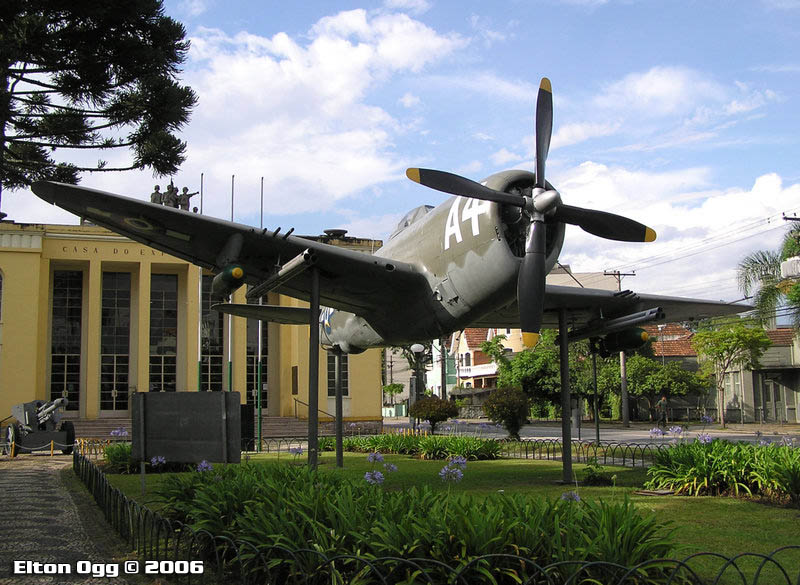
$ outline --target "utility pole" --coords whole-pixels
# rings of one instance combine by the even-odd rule
[[[624,351],[620,351],[620,355],[621,405],[623,427],[630,427],[629,404],[629,397],[627,388],[626,367],[626,355]],[[635,272],[625,273],[618,271],[604,271],[604,275],[616,277],[618,287],[618,291],[621,291],[621,279],[625,276],[635,276]]]

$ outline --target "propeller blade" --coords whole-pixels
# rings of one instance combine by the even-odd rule
[[[550,80],[546,77],[541,80],[537,101],[535,125],[536,137],[536,182],[538,187],[545,188],[545,165],[548,154],[551,139],[553,120],[553,111],[552,90]]]
[[[653,242],[656,238],[656,231],[634,220],[616,214],[561,204],[556,209],[552,219],[565,223],[577,225],[587,232],[606,239],[631,242]]]
[[[447,172],[429,169],[415,168],[409,168],[406,172],[407,177],[411,180],[427,187],[443,192],[461,196],[465,196],[520,207],[524,206],[525,202],[523,197],[494,190],[469,179]]]
[[[533,220],[531,224],[526,247],[526,254],[523,260],[518,277],[517,298],[520,315],[520,323],[523,335],[523,342],[528,347],[534,347],[538,342],[541,326],[544,307],[546,268],[546,224],[540,220]]]

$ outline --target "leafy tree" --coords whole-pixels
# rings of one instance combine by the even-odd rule
[[[769,339],[763,329],[759,328],[748,327],[739,322],[713,329],[698,332],[693,336],[691,344],[702,361],[702,369],[715,377],[717,393],[718,417],[719,422],[724,426],[724,380],[727,373],[738,370],[751,370],[757,368],[759,359],[771,344]]]
[[[494,422],[502,424],[508,432],[511,439],[520,440],[519,430],[526,421],[530,402],[524,392],[516,388],[498,388],[490,394],[482,407],[488,418]]]
[[[183,25],[164,15],[162,0],[135,0],[128,2],[97,2],[90,0],[7,0],[0,24],[0,149],[0,189],[18,189],[41,179],[77,183],[80,171],[116,171],[151,168],[158,177],[174,173],[185,158],[186,145],[173,134],[185,124],[197,99],[193,90],[176,82],[180,64],[184,62],[189,46]],[[104,160],[88,166],[53,158],[64,151],[74,153],[89,149],[104,150],[129,147],[133,156],[129,164],[111,169]]]
[[[800,233],[795,228],[785,233],[780,251],[763,250],[754,252],[747,256],[739,263],[737,271],[737,279],[740,290],[746,295],[754,294],[754,302],[758,316],[763,321],[770,320],[781,303],[786,302],[795,328],[800,328],[800,282],[786,287],[782,281],[780,270],[781,262],[791,257],[800,256]]]
[[[431,432],[434,432],[436,424],[458,415],[459,409],[454,403],[437,397],[431,396],[416,401],[409,409],[409,415],[413,417],[428,421],[431,426]]]
[[[631,395],[644,397],[647,401],[651,420],[655,420],[655,406],[661,395],[682,396],[695,392],[701,392],[707,387],[708,383],[701,375],[685,370],[678,362],[668,362],[664,364],[656,360],[638,355],[632,355],[627,360],[628,391]]]
[[[394,405],[394,397],[399,394],[404,390],[403,384],[397,383],[391,383],[383,386],[383,393],[390,396],[391,404]]]

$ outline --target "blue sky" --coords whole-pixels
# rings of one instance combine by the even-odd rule
[[[577,271],[636,270],[623,285],[638,291],[730,300],[739,298],[733,271],[739,259],[755,249],[777,247],[786,225],[780,214],[800,214],[800,97],[800,0],[704,1],[589,0],[491,1],[387,0],[383,2],[223,2],[216,0],[166,1],[166,13],[185,23],[192,47],[181,78],[198,92],[199,103],[184,133],[189,157],[175,181],[196,190],[203,172],[204,212],[220,217],[230,216],[231,175],[235,175],[235,220],[259,226],[261,176],[265,185],[264,225],[315,235],[327,228],[344,227],[354,236],[384,238],[407,210],[423,203],[438,204],[445,197],[405,180],[405,167],[422,166],[457,172],[477,180],[501,169],[533,167],[533,116],[539,78],[551,78],[556,112],[547,175],[567,203],[625,214],[654,227],[660,236],[654,244],[625,245],[600,240],[570,226],[560,260]],[[149,172],[85,176],[84,185],[147,198],[155,181]],[[75,221],[21,193],[7,197],[9,216],[17,221]]]

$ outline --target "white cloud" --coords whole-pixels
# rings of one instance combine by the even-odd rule
[[[537,94],[539,85],[534,85],[527,81],[505,79],[491,72],[484,71],[468,75],[447,76],[431,75],[426,80],[428,84],[437,83],[447,87],[449,91],[460,89],[491,96],[493,98],[499,98],[526,103],[531,103]]]
[[[421,14],[427,12],[431,6],[427,0],[384,0],[383,7],[393,10],[407,11],[413,14]]]
[[[408,92],[407,92],[398,100],[400,104],[407,108],[411,108],[422,103],[419,97]]]
[[[776,249],[787,226],[780,218],[782,212],[791,213],[800,206],[800,183],[785,185],[777,174],[759,176],[750,187],[720,190],[712,188],[713,178],[708,168],[692,168],[660,173],[630,170],[586,162],[555,177],[554,181],[565,203],[615,213],[632,218],[654,228],[658,234],[656,242],[649,244],[628,244],[605,240],[592,236],[573,226],[568,226],[567,237],[561,260],[577,271],[617,269],[638,274],[622,285],[638,292],[695,296],[703,298],[734,300],[742,297],[736,287],[735,268],[739,260],[755,249]]]
[[[551,140],[551,149],[555,149],[584,141],[592,138],[612,135],[619,130],[621,124],[595,123],[568,123],[558,127]]]
[[[511,152],[505,148],[502,149],[492,154],[490,157],[493,163],[497,166],[503,166],[513,162],[514,163],[521,161],[524,157],[516,153]]]
[[[363,10],[353,10],[320,19],[311,29],[307,40],[301,41],[283,33],[264,37],[244,32],[231,36],[217,30],[201,29],[193,39],[187,80],[201,98],[192,120],[188,171],[205,172],[215,191],[224,191],[230,173],[264,174],[271,213],[287,213],[326,209],[335,201],[372,185],[395,179],[403,166],[392,150],[392,136],[403,129],[385,110],[367,103],[365,94],[392,74],[418,71],[463,46],[463,41],[457,35],[443,35],[404,14],[369,14]],[[408,108],[419,102],[419,98],[408,92],[399,101]]]
[[[183,13],[187,14],[191,17],[196,17],[201,15],[208,10],[208,2],[205,0],[182,0],[179,4],[179,10]]]
[[[632,73],[617,81],[607,85],[594,101],[600,108],[618,111],[627,111],[646,112],[649,117],[691,112],[694,108],[696,103],[708,101],[723,101],[727,91],[720,85],[699,72],[683,67],[657,66],[643,73]]]

